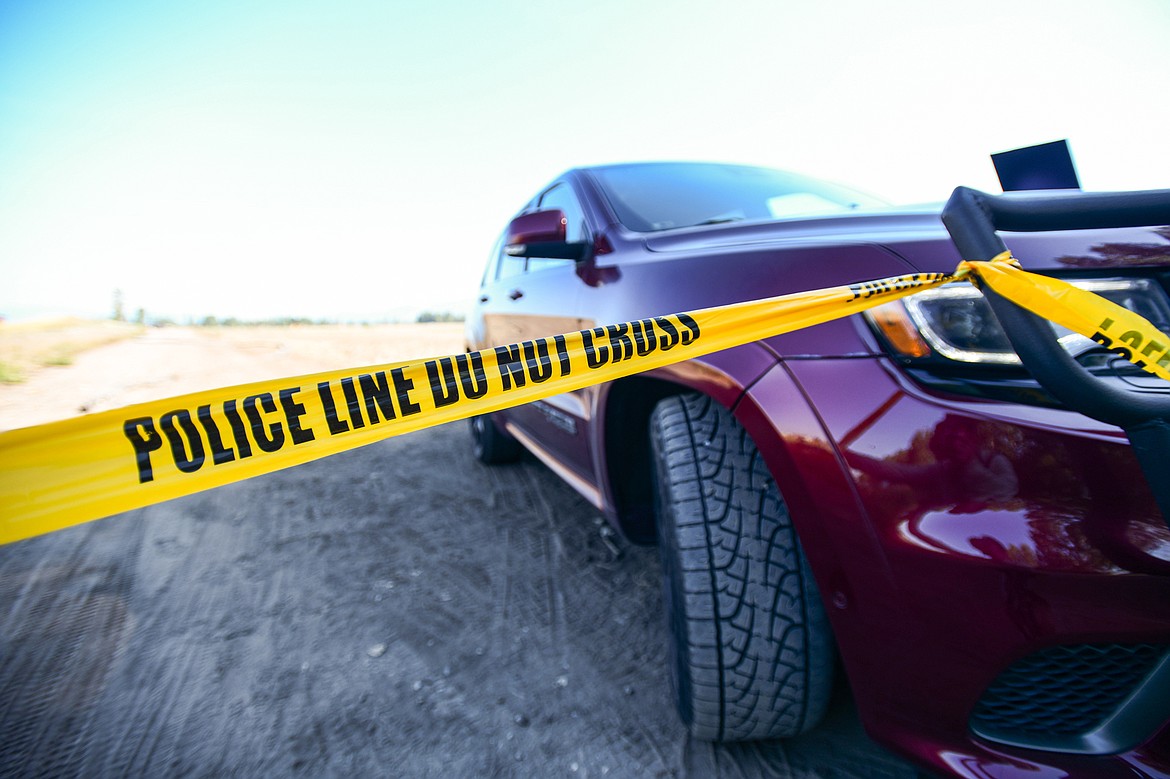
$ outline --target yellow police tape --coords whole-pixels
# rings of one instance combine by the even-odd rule
[[[990,262],[963,262],[954,274],[916,274],[611,325],[458,355],[302,376],[200,392],[0,434],[0,545],[293,466],[400,434],[533,401],[839,318],[910,294],[970,276],[1026,308],[1093,339],[1169,381],[1170,339],[1141,317],[1088,292],[1051,278],[1026,273],[1006,254]]]

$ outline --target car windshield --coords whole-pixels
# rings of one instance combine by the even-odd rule
[[[859,208],[886,205],[880,199],[840,186],[784,171],[747,166],[701,163],[645,163],[599,167],[593,171],[621,223],[634,231],[650,232],[690,226],[749,220],[765,220],[841,213]]]

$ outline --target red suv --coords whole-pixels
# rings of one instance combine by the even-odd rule
[[[1059,357],[1128,405],[1166,402],[1166,384],[1128,366],[1101,343],[1044,324],[1035,332],[1000,325],[1000,306],[968,284],[954,284],[839,320],[475,419],[472,428],[477,456],[486,463],[507,462],[526,448],[579,491],[629,540],[661,547],[677,707],[694,736],[716,741],[791,737],[818,724],[840,667],[848,677],[862,720],[874,738],[930,769],[959,776],[1165,776],[1170,771],[1170,529],[1160,510],[1160,438],[1147,448],[1137,433],[1164,422],[1133,424],[1126,412],[1083,415],[1070,383],[1035,368],[1029,339],[1050,340]],[[895,209],[836,185],[769,169],[696,163],[648,163],[575,169],[560,177],[527,204],[493,251],[467,331],[469,350],[724,304],[917,272],[952,272],[961,258],[935,208]],[[947,223],[982,235],[968,245],[990,257],[1000,230],[1025,269],[1064,277],[1138,312],[1170,333],[1170,229],[1162,227],[1065,228],[1150,222],[1150,218],[1056,224],[1016,217],[1011,197],[974,197],[968,189]],[[1076,214],[1081,195],[1044,199],[1050,211]]]

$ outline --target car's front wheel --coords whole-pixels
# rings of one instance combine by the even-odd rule
[[[666,583],[666,608],[671,630],[673,677],[680,715],[694,737],[716,741],[741,741],[794,736],[814,727],[824,714],[832,688],[835,649],[820,597],[780,494],[754,443],[728,410],[703,395],[691,394],[664,399],[652,412],[650,429],[657,494],[658,534]]]

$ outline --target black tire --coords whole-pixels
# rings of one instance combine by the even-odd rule
[[[832,689],[835,653],[831,632],[818,591],[776,485],[753,442],[729,411],[703,395],[691,394],[661,400],[651,415],[650,429],[657,494],[658,533],[666,583],[666,608],[671,630],[672,673],[680,716],[694,737],[711,741],[743,741],[796,736],[814,727],[824,715]]]
[[[498,427],[490,415],[473,416],[469,420],[473,442],[473,449],[475,457],[485,464],[494,465],[514,462],[520,458],[523,448],[519,442]]]

